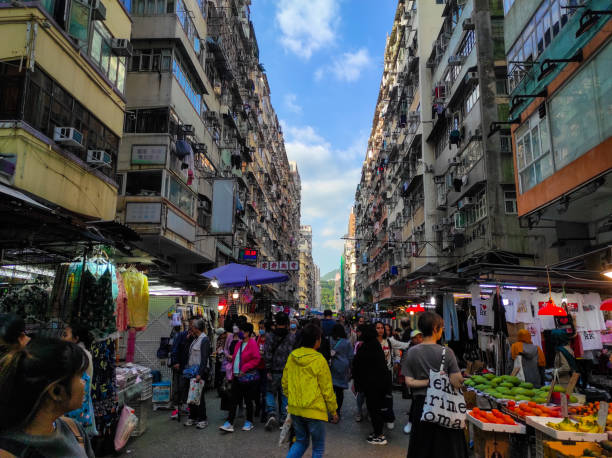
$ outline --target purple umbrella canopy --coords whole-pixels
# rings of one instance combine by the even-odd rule
[[[202,274],[201,275],[212,280],[217,280],[220,287],[240,287],[248,285],[255,285],[286,282],[289,278],[288,275],[282,273],[240,264],[231,263],[226,265],[213,269]]]

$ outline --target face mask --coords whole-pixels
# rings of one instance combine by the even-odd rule
[[[296,329],[297,327],[297,325],[295,324],[291,324],[290,327],[292,329]]]
[[[233,328],[232,329],[234,334],[240,333],[239,332],[239,328],[237,326],[233,326]]]
[[[260,329],[259,332],[260,335],[264,335],[265,334],[265,330],[264,329]]]
[[[239,339],[242,339],[240,340],[244,339],[245,336],[243,332],[241,330],[238,334]]]

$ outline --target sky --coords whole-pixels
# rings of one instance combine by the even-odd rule
[[[313,259],[321,270],[321,275],[339,267],[344,243],[342,237],[347,233],[349,216],[365,155],[383,68],[383,58],[387,35],[391,30],[398,0],[253,0],[251,7],[251,19],[254,25],[260,53],[260,60],[266,71],[271,91],[272,103],[282,124],[287,154],[290,161],[296,161],[302,182],[301,224],[313,226]]]

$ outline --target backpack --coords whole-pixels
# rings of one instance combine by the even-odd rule
[[[170,339],[169,337],[161,337],[160,340],[160,345],[157,351],[157,358],[160,359],[168,359],[170,355],[171,350]]]

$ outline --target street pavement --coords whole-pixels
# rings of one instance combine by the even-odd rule
[[[202,430],[185,426],[169,419],[170,412],[161,410],[150,413],[147,430],[143,435],[137,438],[132,438],[123,450],[122,457],[136,458],[155,457],[195,457],[218,458],[243,457],[254,458],[278,458],[285,457],[288,450],[286,446],[278,448],[279,429],[266,433],[263,424],[256,420],[255,429],[245,432],[240,429],[244,423],[245,417],[238,417],[235,424],[236,432],[229,434],[220,432],[218,428],[224,421],[226,413],[219,410],[220,401],[216,393],[209,391],[207,395],[207,406],[209,421],[209,428]],[[370,421],[355,422],[356,406],[351,392],[347,390],[340,424],[326,424],[326,444],[325,456],[331,458],[402,458],[406,456],[409,436],[402,431],[406,421],[409,402],[396,395],[394,401],[394,410],[397,417],[394,430],[385,432],[389,443],[385,446],[377,446],[368,444],[365,437],[372,432]],[[309,458],[312,452],[310,447],[304,456]],[[182,422],[186,421],[186,416],[182,415]]]

